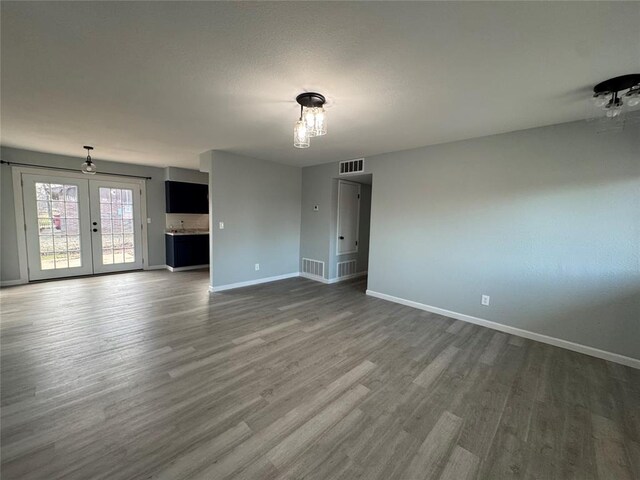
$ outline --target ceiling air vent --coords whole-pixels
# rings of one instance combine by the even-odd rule
[[[364,157],[359,159],[341,161],[339,164],[339,175],[346,175],[364,172]]]

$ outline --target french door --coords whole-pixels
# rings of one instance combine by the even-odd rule
[[[23,194],[29,274],[29,280],[38,280],[137,269],[142,268],[142,227],[140,207],[140,185],[135,183],[113,182],[106,180],[30,174],[22,174]]]

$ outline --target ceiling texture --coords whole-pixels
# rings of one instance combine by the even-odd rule
[[[160,166],[198,167],[198,153],[214,149],[300,166],[358,157],[586,118],[592,85],[610,77],[640,71],[640,2],[468,2],[409,3],[397,2],[1,2],[1,139],[2,145],[82,157],[85,143],[95,146],[94,158]],[[294,99],[302,91],[317,91],[327,96],[328,135],[313,139],[310,149],[294,149],[292,129],[300,110]]]

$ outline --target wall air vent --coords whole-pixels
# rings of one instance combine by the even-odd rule
[[[315,278],[320,278],[324,279],[324,263],[325,262],[306,258],[302,258],[302,275],[306,277]]]
[[[358,159],[342,161],[339,164],[339,175],[346,175],[364,172],[364,158],[360,158]]]
[[[339,278],[352,276],[356,274],[356,260],[348,260],[350,261],[337,262],[337,277]]]

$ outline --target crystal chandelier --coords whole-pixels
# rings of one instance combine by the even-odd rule
[[[605,113],[605,116],[612,119],[620,116],[623,112],[624,107],[634,107],[640,104],[640,74],[630,74],[612,78],[600,83],[594,87],[594,93],[592,100],[595,106],[602,109]]]
[[[310,145],[310,138],[327,134],[326,112],[324,108],[326,101],[325,97],[319,93],[309,92],[305,92],[296,97],[297,104],[300,104],[300,116],[294,127],[294,147],[299,148],[308,148]]]

